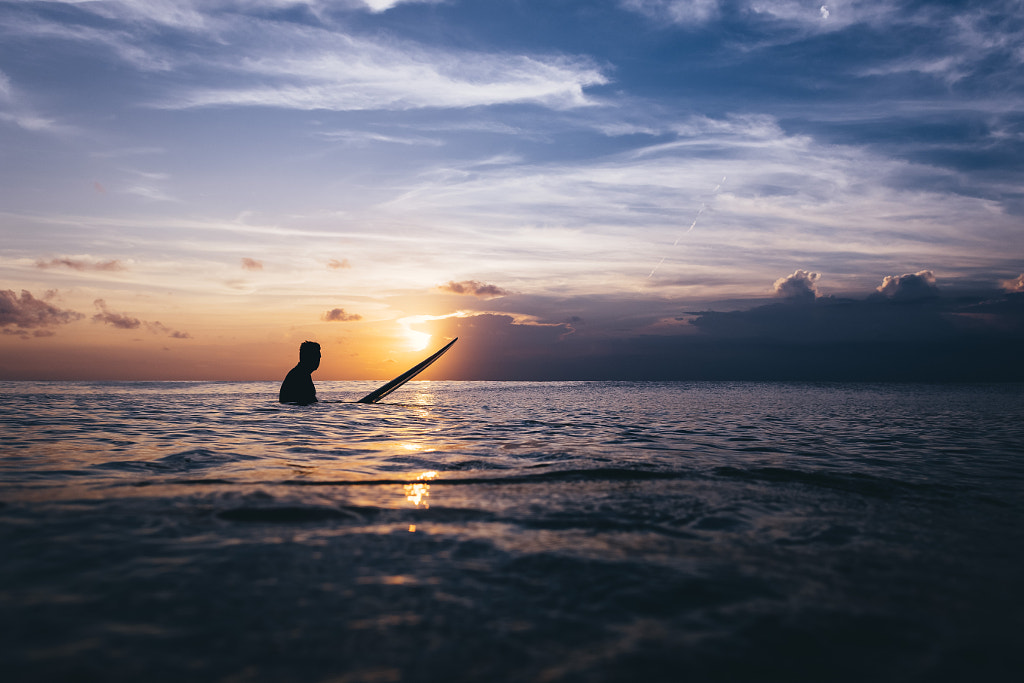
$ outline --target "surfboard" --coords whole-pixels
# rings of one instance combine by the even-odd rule
[[[428,367],[445,353],[459,339],[456,337],[437,352],[413,367],[356,402],[361,403],[375,403],[394,391],[413,378]]]

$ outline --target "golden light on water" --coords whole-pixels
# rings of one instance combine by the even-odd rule
[[[404,492],[408,501],[418,507],[422,506],[425,509],[429,508],[429,504],[426,499],[429,495],[429,481],[437,477],[437,471],[428,471],[420,474],[415,481],[404,485]],[[414,530],[414,527],[409,530]]]

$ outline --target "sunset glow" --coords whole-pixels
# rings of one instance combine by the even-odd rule
[[[807,368],[797,344],[856,344],[867,368],[891,343],[950,346],[995,379],[1024,333],[1021,90],[1020,18],[1015,3],[913,8],[872,1],[823,5],[662,1],[493,3],[482,13],[474,3],[418,1],[134,3],[0,2],[0,379],[281,379],[305,338],[325,349],[318,379],[390,378],[454,335],[461,345],[421,378],[497,379],[745,377],[766,369],[785,377]],[[817,345],[821,378],[836,372],[859,377],[842,355]],[[789,346],[769,353],[764,338]]]

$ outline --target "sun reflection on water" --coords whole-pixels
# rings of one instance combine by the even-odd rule
[[[437,471],[428,471],[420,474],[415,481],[404,485],[404,492],[408,501],[418,507],[422,506],[425,509],[429,508],[429,504],[426,500],[429,495],[429,481],[437,477]]]

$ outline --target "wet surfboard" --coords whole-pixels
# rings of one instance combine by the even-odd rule
[[[376,403],[406,383],[428,367],[445,353],[459,338],[456,337],[442,348],[431,356],[369,394],[355,402],[362,403]]]

